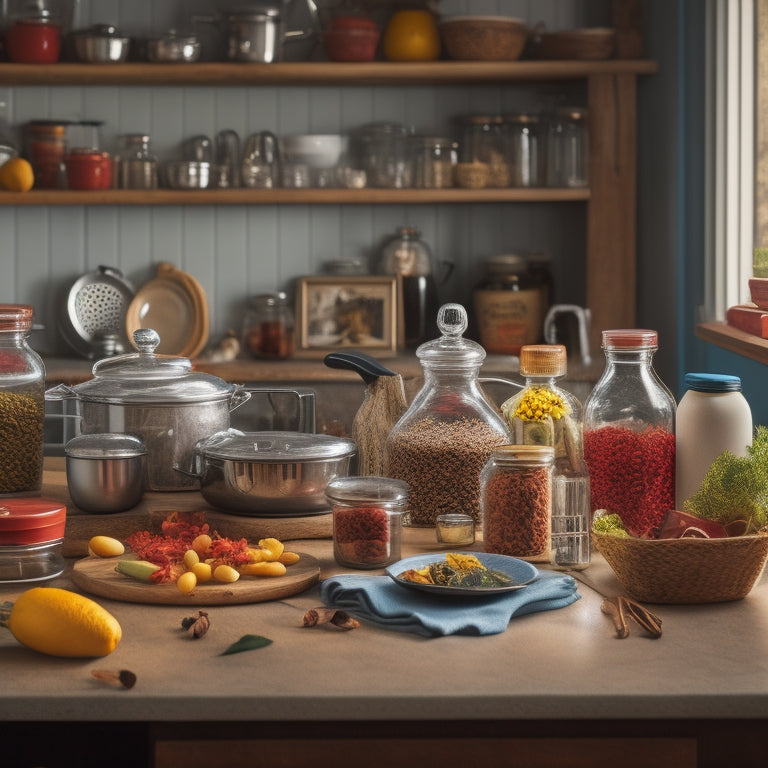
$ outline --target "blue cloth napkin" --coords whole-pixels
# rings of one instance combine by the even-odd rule
[[[504,632],[513,617],[566,607],[580,598],[575,579],[565,574],[541,571],[536,581],[519,590],[483,597],[453,597],[436,595],[398,585],[390,577],[344,574],[326,579],[320,586],[321,597],[327,606],[347,610],[355,616],[372,622],[382,627],[431,637],[455,634],[464,635],[490,635]]]

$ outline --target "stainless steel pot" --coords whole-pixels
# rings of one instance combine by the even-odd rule
[[[197,447],[195,473],[200,479],[201,494],[212,506],[231,513],[252,516],[290,516],[327,513],[329,509],[324,491],[330,480],[348,475],[356,447],[354,441],[329,435],[292,432],[242,432],[230,429],[203,440]]]
[[[76,56],[79,61],[95,63],[114,63],[123,62],[127,59],[130,47],[130,38],[120,35],[114,26],[107,24],[97,24],[89,28],[73,32],[72,37]]]
[[[76,399],[79,407],[82,432],[88,434],[113,432],[133,435],[143,442],[148,451],[146,485],[148,490],[165,491],[193,490],[199,487],[199,479],[178,470],[193,467],[198,441],[230,427],[230,412],[249,399],[249,393],[242,388],[211,375],[193,372],[189,359],[155,354],[160,338],[153,329],[139,329],[132,335],[139,352],[101,360],[93,366],[93,378],[76,386],[60,385],[45,392],[48,400]]]

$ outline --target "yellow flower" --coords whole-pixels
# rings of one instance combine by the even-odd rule
[[[544,387],[530,387],[523,394],[513,416],[522,420],[531,421],[543,421],[549,416],[555,421],[570,413],[568,407],[564,400],[558,394]]]

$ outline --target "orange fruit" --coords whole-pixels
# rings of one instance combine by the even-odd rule
[[[13,157],[5,162],[0,168],[0,187],[9,191],[22,192],[28,191],[33,187],[34,181],[34,175],[32,167],[28,161],[19,157]]]
[[[400,10],[393,14],[386,28],[382,44],[383,55],[386,59],[392,61],[429,61],[436,60],[440,54],[440,38],[433,14],[425,10]]]

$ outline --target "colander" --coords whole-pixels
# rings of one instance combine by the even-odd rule
[[[134,295],[133,288],[119,269],[100,265],[97,269],[78,278],[68,292],[60,327],[63,337],[76,352],[88,358],[107,356],[125,351],[129,346],[125,328],[126,310]]]

